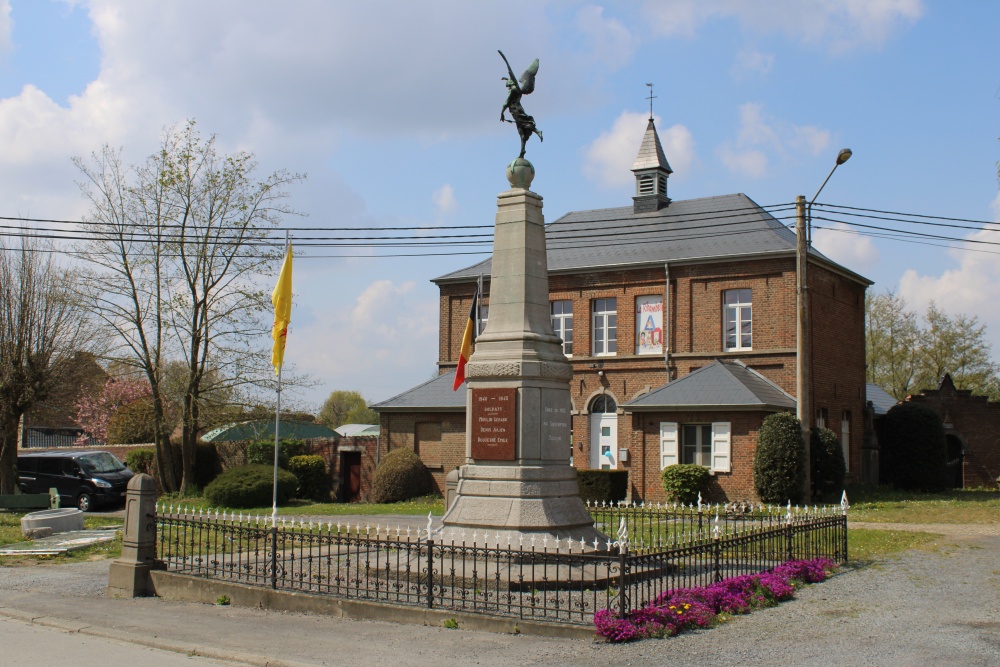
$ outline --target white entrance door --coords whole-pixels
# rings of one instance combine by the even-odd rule
[[[591,407],[590,430],[590,466],[595,469],[617,469],[617,405],[611,397],[605,395],[597,397]]]

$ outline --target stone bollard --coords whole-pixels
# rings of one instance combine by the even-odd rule
[[[145,474],[137,474],[129,481],[126,500],[123,545],[121,558],[114,561],[110,567],[107,594],[112,597],[139,597],[151,594],[149,573],[154,568],[156,539],[155,515],[156,511],[156,486],[153,478]]]

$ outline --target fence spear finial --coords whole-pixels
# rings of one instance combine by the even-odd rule
[[[841,505],[842,512],[846,517],[847,512],[850,507],[845,489],[842,494]]]

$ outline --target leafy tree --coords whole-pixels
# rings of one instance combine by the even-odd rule
[[[916,385],[921,389],[936,388],[945,374],[949,373],[957,388],[972,390],[974,394],[997,397],[1000,367],[991,360],[991,345],[986,339],[986,326],[979,322],[978,316],[968,317],[963,314],[950,318],[931,301],[925,316],[926,326],[921,334],[920,349],[920,364]]]
[[[204,140],[191,120],[181,128],[166,132],[160,149],[143,164],[130,169],[123,166],[119,153],[107,147],[88,164],[75,161],[87,180],[82,188],[91,205],[91,238],[78,249],[91,266],[82,291],[90,310],[108,327],[134,367],[145,374],[151,386],[160,481],[165,490],[184,492],[195,484],[196,437],[213,396],[229,393],[247,395],[263,389],[273,390],[274,379],[267,352],[270,328],[269,273],[276,270],[278,253],[268,244],[268,233],[289,210],[283,206],[287,187],[302,177],[280,171],[256,180],[257,165],[251,153],[219,154],[214,135]],[[176,479],[169,440],[169,402],[165,374],[170,360],[180,362],[181,479]],[[295,382],[286,373],[285,383]]]
[[[815,500],[831,501],[838,499],[842,491],[846,470],[843,450],[840,440],[832,430],[825,428],[814,428],[811,432],[811,444],[810,448],[811,462],[811,480],[813,497]]]
[[[149,383],[143,378],[112,378],[107,381],[99,394],[95,396],[85,394],[77,401],[75,421],[84,431],[77,444],[85,444],[89,436],[100,441],[109,442],[109,425],[117,413],[125,407],[151,395]],[[152,430],[153,423],[146,425],[146,430]]]
[[[324,404],[316,418],[317,422],[328,426],[333,429],[341,425],[353,423],[360,424],[379,424],[378,414],[369,408],[367,403],[359,392],[343,390],[334,390]]]
[[[72,377],[74,355],[88,346],[91,327],[87,326],[84,313],[72,301],[70,287],[78,277],[57,264],[51,245],[34,237],[29,230],[21,230],[20,234],[12,234],[13,243],[0,238],[0,494],[13,494],[16,486],[16,455],[19,424],[25,413],[50,396],[55,389]]]
[[[880,386],[899,401],[923,389],[936,389],[945,373],[950,373],[957,388],[970,390],[977,394],[1000,399],[1000,367],[991,360],[991,346],[986,337],[986,327],[974,316],[958,315],[950,318],[932,302],[922,320],[912,311],[907,309],[905,301],[891,291],[866,295],[866,380]]]
[[[881,387],[898,400],[902,400],[911,393],[919,361],[920,328],[915,314],[907,310],[905,300],[889,290],[880,294],[866,294],[866,370],[867,380]]]

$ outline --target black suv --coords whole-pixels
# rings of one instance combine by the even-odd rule
[[[126,486],[134,473],[107,451],[92,451],[63,453],[47,452],[22,454],[17,456],[18,485],[24,493],[47,493],[50,488],[57,488],[62,506],[74,506],[85,512],[102,505],[124,505]]]

